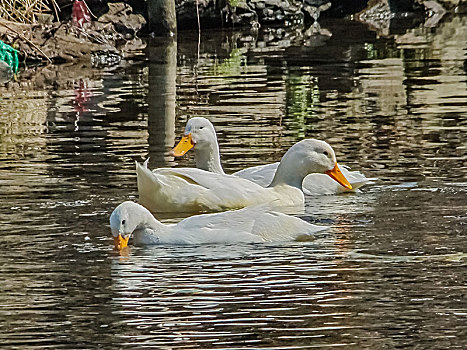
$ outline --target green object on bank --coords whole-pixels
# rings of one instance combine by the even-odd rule
[[[18,57],[18,51],[9,45],[0,40],[0,60],[1,60],[7,63],[11,68],[14,74],[18,71],[19,62]]]

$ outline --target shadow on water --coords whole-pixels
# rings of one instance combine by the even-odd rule
[[[465,62],[466,17],[446,16],[435,28],[415,23],[394,32],[388,25],[372,31],[364,23],[324,19],[305,36],[282,28],[265,28],[258,32],[203,32],[199,48],[197,33],[181,33],[177,42],[152,42],[142,57],[100,70],[83,64],[38,68],[23,73],[23,85],[0,89],[0,231],[3,245],[0,280],[0,339],[5,347],[18,348],[125,348],[129,347],[173,348],[308,348],[312,347],[379,348],[465,348],[465,210],[466,178],[465,129],[467,100]],[[295,213],[306,220],[331,227],[312,241],[275,244],[131,247],[128,256],[119,256],[113,251],[107,220],[113,208],[124,200],[137,198],[134,162],[151,157],[150,166],[193,166],[193,155],[174,160],[168,153],[191,116],[207,116],[217,129],[224,168],[228,173],[250,166],[277,161],[289,146],[306,136],[328,140],[333,146],[340,162],[379,179],[356,194],[307,198],[305,212]]]

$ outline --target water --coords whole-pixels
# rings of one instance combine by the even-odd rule
[[[467,93],[465,62],[466,17],[447,17],[435,29],[421,26],[382,36],[363,25],[336,20],[321,21],[321,35],[302,39],[285,30],[272,33],[204,32],[198,49],[197,33],[182,33],[176,46],[162,47],[154,41],[147,54],[100,71],[83,64],[38,68],[20,88],[0,89],[0,230],[2,246],[0,284],[0,340],[3,347],[27,349],[120,348],[300,349],[309,348],[466,348],[466,149]],[[176,161],[167,154],[190,116],[207,116],[217,128],[224,168],[229,172],[278,160],[288,147],[305,136],[328,140],[333,145],[339,161],[378,179],[357,194],[308,198],[302,219],[332,227],[311,242],[291,242],[280,244],[131,247],[128,257],[114,253],[107,220],[114,207],[126,199],[138,199],[133,161],[151,157],[151,166],[192,166],[192,155]],[[162,217],[167,222],[178,221],[178,217]]]

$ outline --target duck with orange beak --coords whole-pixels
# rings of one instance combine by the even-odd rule
[[[251,181],[236,176],[214,173],[195,168],[161,168],[151,172],[147,167],[147,163],[142,165],[136,163],[139,202],[153,212],[211,212],[242,208],[248,206],[274,202],[276,206],[304,206],[304,194],[302,190],[303,178],[312,173],[326,174],[346,188],[351,189],[351,185],[339,169],[334,152],[331,146],[323,141],[312,139],[306,139],[295,144],[285,153],[280,162],[269,186],[263,187]]]
[[[314,233],[327,229],[327,227],[311,224],[299,218],[270,210],[267,206],[258,206],[223,212],[191,216],[175,224],[164,224],[158,221],[146,208],[132,201],[126,201],[116,207],[110,217],[110,224],[116,250],[121,251],[127,247],[130,236],[132,237],[132,244],[139,246],[166,244],[180,245],[185,244],[201,244],[224,243],[224,244],[274,242],[311,238]]]

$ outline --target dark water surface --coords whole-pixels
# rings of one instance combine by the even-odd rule
[[[466,255],[467,166],[466,162],[467,98],[466,59],[467,22],[467,17],[447,17],[435,28],[420,26],[384,36],[357,22],[322,21],[320,35],[302,38],[283,30],[249,33],[204,32],[198,49],[197,33],[180,33],[177,46],[151,43],[147,54],[136,60],[125,60],[117,67],[94,69],[85,64],[41,68],[22,89],[0,89],[0,229],[2,249],[0,256],[0,340],[2,347],[23,349],[68,348],[200,348],[296,349],[309,348],[428,349],[467,348]],[[303,219],[332,227],[314,241],[277,244],[132,247],[128,257],[118,256],[113,250],[107,218],[117,204],[137,197],[134,161],[151,156],[151,166],[193,166],[192,155],[176,161],[167,154],[191,116],[207,116],[214,124],[218,133],[224,167],[227,172],[278,160],[289,146],[305,137],[324,139],[333,145],[339,161],[378,179],[357,194],[308,198]]]

